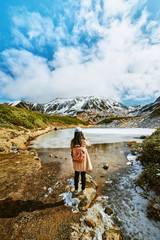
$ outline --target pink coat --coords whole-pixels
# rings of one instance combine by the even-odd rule
[[[73,167],[75,171],[80,171],[78,172],[92,170],[92,166],[90,158],[87,150],[86,147],[91,146],[90,142],[89,142],[86,138],[82,140],[82,148],[85,148],[85,152],[86,152],[85,156],[85,160],[81,163],[73,162]],[[73,148],[73,138],[71,141],[71,151]]]

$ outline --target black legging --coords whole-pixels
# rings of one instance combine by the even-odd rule
[[[77,172],[76,170],[75,173],[74,180],[75,190],[78,190],[79,174],[78,170]],[[81,176],[82,186],[82,190],[86,189],[85,188],[85,184],[86,180],[85,182],[85,176],[86,172],[81,172]]]

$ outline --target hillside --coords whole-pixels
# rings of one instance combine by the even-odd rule
[[[102,121],[97,124],[101,126],[105,125],[105,127],[129,127],[148,128],[159,128],[160,126],[160,107],[159,107],[152,112],[147,114],[139,115],[131,117],[121,117],[107,118]]]
[[[138,116],[139,115],[150,113],[157,109],[160,105],[160,97],[158,97],[155,102],[151,103],[141,107],[138,112]]]
[[[84,122],[80,120],[75,117],[61,116],[52,116],[32,111],[27,109],[23,109],[6,105],[4,104],[0,104],[0,127],[14,128],[19,126],[24,127],[29,129],[40,128],[44,128],[48,125],[47,124],[59,123],[63,124],[72,125],[70,124],[76,125],[80,124],[87,125],[87,122]]]

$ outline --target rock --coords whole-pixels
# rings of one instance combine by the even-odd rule
[[[88,188],[92,188],[96,189],[98,185],[97,184],[90,175],[86,174],[86,187]]]
[[[53,154],[49,154],[50,157],[53,157]]]
[[[105,231],[102,236],[102,239],[105,240],[122,240],[122,235],[119,227],[112,227],[109,229],[105,230]]]
[[[108,207],[105,208],[105,213],[109,215],[113,214],[113,211]]]
[[[127,143],[127,146],[130,147],[137,142],[135,141],[131,141]]]
[[[96,195],[96,189],[92,188],[86,188],[86,192],[85,195],[80,194],[78,197],[78,198],[80,201],[78,205],[79,210],[85,211],[88,210],[89,207],[94,199],[95,199]]]
[[[86,189],[85,189],[86,191],[84,195],[80,194],[82,193],[81,188],[78,189],[78,195],[75,195],[74,192],[75,188],[74,185],[69,186],[65,189],[67,190],[71,190],[69,191],[72,192],[72,198],[75,199],[73,198],[77,198],[79,199],[78,208],[80,210],[84,211],[88,210],[89,207],[94,199],[95,199],[96,195],[96,191],[97,185],[95,181],[94,181],[90,175],[86,174]]]
[[[145,139],[147,137],[143,135],[139,137],[141,138],[139,139]]]
[[[109,165],[108,164],[104,164],[103,169],[107,170],[109,167]]]
[[[55,127],[54,130],[57,131],[58,129],[59,128]]]
[[[96,225],[93,221],[93,220],[86,218],[85,217],[84,221],[86,224],[88,226],[93,228],[97,226]]]
[[[34,160],[40,161],[40,158],[36,156],[35,155]]]
[[[53,156],[56,158],[58,158],[58,155]]]
[[[71,192],[70,188],[71,187],[67,185],[65,188],[65,191],[69,192],[70,190]],[[73,188],[73,190],[72,193],[74,190]]]

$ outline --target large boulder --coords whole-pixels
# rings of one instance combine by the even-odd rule
[[[96,189],[92,188],[86,188],[86,193],[83,195],[81,194],[78,196],[77,197],[80,201],[78,205],[79,210],[86,211],[89,207],[94,199],[95,199],[96,195]]]
[[[82,194],[81,186],[80,188],[79,186],[78,193],[79,194],[75,194],[74,191],[75,190],[74,185],[72,185],[66,187],[67,195],[66,195],[63,196],[64,199],[68,196],[70,199],[71,197],[70,202],[72,202],[76,201],[78,204],[77,206],[78,210],[85,211],[87,211],[91,204],[94,199],[95,199],[96,195],[96,191],[97,185],[96,183],[90,175],[86,174],[86,189],[85,194]],[[71,193],[71,196],[69,196],[69,193]],[[73,182],[71,183],[73,184]],[[66,200],[65,201],[66,203]]]
[[[96,189],[98,185],[97,184],[93,178],[88,174],[86,174],[86,187],[88,188],[92,188]]]

